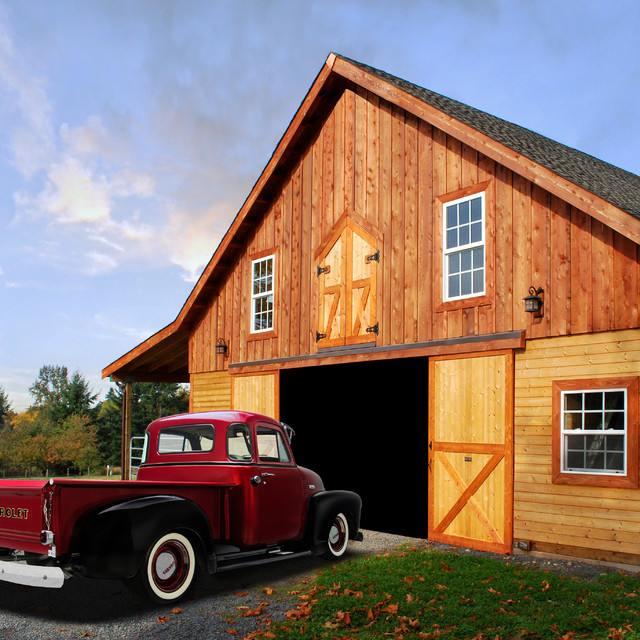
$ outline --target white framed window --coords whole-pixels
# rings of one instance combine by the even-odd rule
[[[270,255],[252,261],[252,283],[251,306],[251,332],[255,333],[273,330],[274,314],[274,269],[275,255]]]
[[[444,203],[443,208],[443,302],[484,295],[486,291],[486,262],[485,239],[485,194],[482,192]]]
[[[638,466],[640,444],[638,440],[639,418],[639,378],[635,376],[609,378],[553,381],[553,439],[552,482],[559,484],[575,484],[637,488],[639,479]]]
[[[561,391],[561,469],[563,473],[626,474],[627,426],[627,390],[623,388]]]

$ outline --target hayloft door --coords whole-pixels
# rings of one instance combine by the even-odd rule
[[[335,229],[319,258],[317,266],[317,274],[319,289],[319,299],[318,328],[316,335],[317,347],[331,347],[371,342],[375,342],[378,334],[378,324],[376,318],[376,279],[377,265],[380,259],[376,238],[367,232],[350,218],[345,218]]]
[[[429,539],[493,552],[508,553],[512,544],[513,456],[513,356],[510,351],[467,357],[451,357],[435,358],[430,361],[429,400],[429,488],[428,531]]]

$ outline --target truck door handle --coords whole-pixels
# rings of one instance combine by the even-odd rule
[[[265,472],[261,473],[262,477],[274,477],[275,475],[276,474]]]

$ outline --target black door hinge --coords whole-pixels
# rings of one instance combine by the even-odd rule
[[[380,251],[379,249],[376,253],[368,255],[365,258],[365,263],[369,263],[373,261],[380,262]]]
[[[378,322],[374,325],[366,328],[366,333],[374,333],[377,335],[379,335],[379,324]]]
[[[317,277],[318,277],[324,273],[329,273],[330,271],[330,266],[326,266],[324,267],[318,266],[317,269]]]
[[[327,337],[328,336],[324,333],[321,333],[317,331],[316,332],[316,343],[323,339]]]

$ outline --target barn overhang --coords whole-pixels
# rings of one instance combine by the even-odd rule
[[[176,330],[173,326],[169,325],[140,344],[104,369],[102,373],[103,379],[108,377],[115,382],[168,382],[189,383],[188,356],[188,349],[189,333],[185,330]]]

